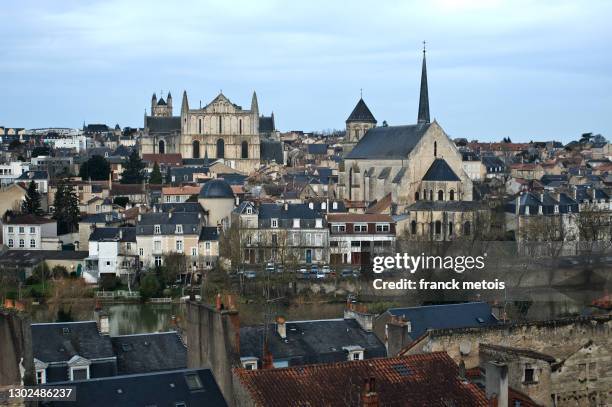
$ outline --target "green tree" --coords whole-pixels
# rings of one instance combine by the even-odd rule
[[[109,176],[111,170],[110,163],[103,157],[99,155],[94,155],[83,163],[80,165],[79,175],[84,181],[89,179],[98,181],[101,180],[107,180]]]
[[[149,183],[152,184],[162,184],[163,182],[162,174],[160,170],[159,166],[157,162],[155,162],[153,168],[152,172],[149,179]]]
[[[54,211],[53,218],[57,220],[58,228],[58,234],[62,234],[75,232],[78,228],[79,214],[79,200],[73,187],[65,179],[61,179],[57,187],[54,202]]]
[[[38,192],[36,183],[32,179],[28,186],[26,193],[25,199],[22,203],[21,210],[23,214],[31,214],[41,216],[43,213],[41,206],[41,197],[39,192]]]
[[[40,156],[49,156],[51,151],[49,147],[45,145],[41,146],[38,146],[33,149],[31,155],[32,158]]]
[[[136,150],[134,149],[124,164],[124,168],[120,182],[123,184],[139,184],[143,182],[144,176],[144,172],[145,164],[143,163]]]
[[[166,286],[171,285],[175,283],[179,275],[187,271],[187,261],[186,256],[182,253],[174,252],[164,256],[164,265],[156,270],[160,281]]]
[[[145,300],[157,296],[160,290],[160,284],[156,275],[152,273],[148,273],[142,280],[140,286],[140,294],[142,299]]]

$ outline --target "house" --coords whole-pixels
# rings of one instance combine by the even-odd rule
[[[518,163],[510,165],[511,176],[514,178],[523,178],[529,180],[539,180],[544,174],[544,170],[540,164],[534,163]]]
[[[89,255],[86,259],[86,264],[83,276],[88,283],[96,283],[100,280],[117,277],[125,281],[130,278],[131,274],[135,273],[139,265],[138,260],[136,241],[136,227],[100,227],[94,229],[90,236],[88,245]]]
[[[23,201],[24,201],[27,194],[25,188],[19,184],[11,184],[9,185],[0,186],[0,218],[3,217],[6,212],[10,210],[16,212],[20,210]]]
[[[214,226],[202,226],[198,246],[198,251],[199,255],[198,264],[193,265],[195,266],[210,270],[215,266],[218,260],[220,252],[219,249],[219,228]]]
[[[232,215],[239,228],[240,236],[240,244],[243,262],[249,264],[258,264],[269,262],[290,263],[294,264],[327,263],[329,258],[329,245],[328,240],[329,234],[323,214],[312,205],[306,204],[289,204],[262,203],[258,206],[249,201],[243,201],[234,211]]]
[[[62,266],[71,273],[75,273],[76,276],[80,276],[83,268],[85,259],[88,254],[86,251],[71,251],[49,250],[8,250],[0,254],[0,267],[4,273],[13,272],[19,280],[24,281],[31,276],[34,269],[40,264],[45,263],[51,270],[56,266]]]
[[[201,187],[197,186],[184,185],[179,187],[162,187],[161,198],[163,203],[180,203],[185,202],[193,196],[197,196],[199,194]]]
[[[364,214],[340,213],[327,214],[327,222],[329,230],[330,263],[334,265],[350,265],[364,267],[369,267],[375,256],[391,253],[395,251],[395,222],[391,216],[383,214],[368,213]]]
[[[57,233],[57,224],[55,220],[35,215],[28,214],[24,215],[8,216],[3,225],[3,241],[10,249],[17,250],[60,250],[60,242]]]
[[[12,161],[8,163],[0,164],[0,185],[3,187],[14,183],[16,179],[26,172],[30,169],[30,165],[28,163],[20,161]]]
[[[470,303],[446,304],[414,307],[396,308],[391,308],[378,316],[374,322],[374,330],[379,338],[385,338],[385,343],[389,356],[395,356],[403,348],[419,338],[429,329],[443,329],[464,328],[497,325],[499,320],[493,315],[491,306],[483,302],[472,302]]]
[[[38,171],[27,171],[23,173],[17,178],[16,178],[15,182],[23,184],[27,189],[27,185],[32,181],[34,181],[37,187],[37,191],[42,194],[46,194],[48,192],[49,184],[49,172],[40,170]]]
[[[490,405],[483,391],[460,377],[460,369],[444,351],[410,357],[381,358],[274,369],[255,370],[235,369],[234,374],[236,393],[236,406],[264,406],[268,407],[303,406],[405,406],[430,406],[485,407]]]
[[[119,406],[169,406],[178,407],[195,406],[226,407],[227,405],[210,369],[182,369],[178,370],[99,378],[94,380],[80,381],[65,383],[54,383],[58,386],[67,385],[74,386],[75,401],[51,401],[44,403],[50,407],[96,407]]]

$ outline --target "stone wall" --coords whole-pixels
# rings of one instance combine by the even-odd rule
[[[31,330],[30,326],[32,322],[27,314],[19,312],[14,309],[0,308],[0,386],[19,385],[23,383],[27,385],[33,385],[35,380],[32,349]]]

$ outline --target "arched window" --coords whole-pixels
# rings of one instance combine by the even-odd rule
[[[241,144],[241,158],[245,159],[248,158],[248,143],[247,141],[243,141]]]
[[[433,201],[434,199],[434,195],[433,190],[430,190],[429,199],[429,200]]]
[[[469,236],[471,233],[471,225],[469,221],[467,221],[464,223],[463,230],[463,234],[467,236]]]
[[[218,130],[219,134],[222,134],[222,116],[219,116],[218,125]]]
[[[453,223],[451,222],[449,222],[448,227],[448,231],[449,235],[452,235],[453,233]]]
[[[158,146],[158,153],[161,154],[165,154],[165,144],[164,140],[160,140]]]
[[[419,201],[419,192],[417,192],[419,191],[415,192],[415,201]]]
[[[441,221],[436,221],[435,224],[435,233],[436,235],[440,235],[442,232],[442,225]]]
[[[242,135],[242,119],[239,119],[239,134]]]
[[[450,201],[454,201],[455,197],[455,193],[454,190],[450,190],[449,195],[449,199]]]
[[[443,190],[439,190],[438,193],[438,198],[436,198],[440,201],[444,200],[444,194]]]
[[[411,223],[411,233],[412,235],[416,235],[417,231],[417,225],[416,221],[413,220]]]
[[[192,157],[195,158],[200,158],[200,144],[198,140],[194,140],[192,144]]]
[[[437,142],[434,142],[434,157],[437,157]]]
[[[224,140],[220,138],[220,139],[217,140],[216,144],[217,150],[216,154],[216,158],[224,158]]]

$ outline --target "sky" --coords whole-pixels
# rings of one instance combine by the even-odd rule
[[[391,125],[416,123],[423,40],[427,42],[430,112],[450,136],[492,141],[509,136],[513,141],[556,140],[567,142],[586,132],[612,135],[612,1],[527,0],[323,1],[290,2],[269,0],[233,1],[24,0],[3,2],[0,12],[0,124],[7,127],[80,127],[83,122],[142,127],[144,110],[149,110],[151,94],[171,91],[178,116],[182,91],[187,91],[191,108],[211,101],[221,90],[233,102],[248,109],[253,91],[257,91],[260,113],[273,113],[280,131],[342,129],[363,88],[363,97],[380,124],[385,120]]]

